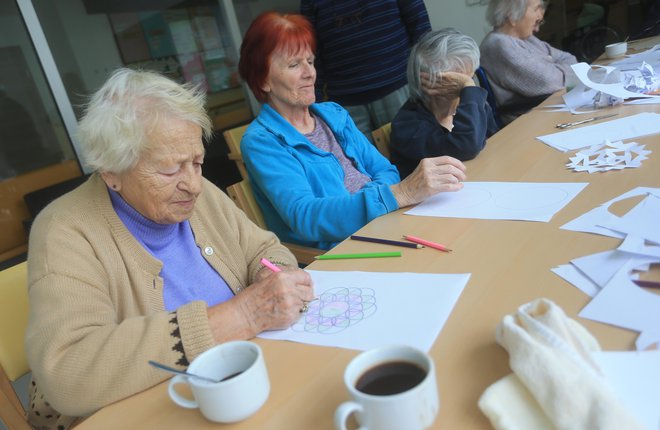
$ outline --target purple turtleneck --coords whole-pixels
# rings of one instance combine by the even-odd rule
[[[129,205],[118,193],[109,189],[110,196],[114,210],[127,228],[146,250],[163,263],[163,267],[160,274],[163,279],[163,298],[165,309],[172,312],[182,305],[197,300],[204,300],[209,307],[233,298],[233,293],[225,281],[209,264],[202,255],[201,251],[196,245],[190,224],[187,220],[176,224],[162,224],[156,223],[146,218]]]

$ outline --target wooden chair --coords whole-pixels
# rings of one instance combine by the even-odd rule
[[[240,141],[249,124],[246,124],[238,127],[226,130],[222,133],[229,149],[228,158],[236,163],[238,169],[243,179],[247,181],[248,177],[247,173],[240,149]]]
[[[391,129],[391,123],[388,123],[373,131],[372,132],[372,136],[374,143],[381,154],[390,160],[390,152],[389,148]]]
[[[231,197],[235,204],[245,212],[246,216],[261,228],[266,229],[266,227],[262,212],[255,199],[251,185],[246,178],[241,181],[232,185],[227,188],[227,194]],[[324,253],[324,251],[316,248],[307,247],[295,244],[282,242],[294,255],[299,263],[303,265],[307,265],[314,261],[314,257]]]
[[[27,326],[29,308],[27,288],[27,263],[23,262],[0,272],[0,418],[9,430],[27,430],[31,428],[27,422],[25,410],[11,383],[29,372],[29,368],[24,345],[24,339]]]

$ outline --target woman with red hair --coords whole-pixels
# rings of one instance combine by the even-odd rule
[[[460,161],[448,156],[424,159],[410,176],[401,181],[397,170],[369,141],[358,129],[346,110],[334,102],[315,103],[315,81],[314,54],[316,47],[312,25],[303,16],[266,12],[256,18],[245,34],[241,48],[239,72],[262,105],[261,112],[248,128],[241,141],[241,150],[257,201],[262,209],[267,226],[283,240],[324,249],[330,248],[375,218],[405,206],[415,204],[438,192],[460,190],[465,179],[465,167]]]

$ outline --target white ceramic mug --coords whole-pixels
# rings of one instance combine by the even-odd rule
[[[400,345],[383,347],[363,352],[352,360],[345,370],[344,382],[353,400],[340,404],[335,413],[334,422],[337,429],[346,430],[346,421],[352,413],[360,425],[359,430],[420,430],[430,427],[436,418],[439,410],[439,397],[433,360],[425,353],[412,347]],[[358,387],[366,391],[365,380],[374,377],[379,378],[378,373],[383,377],[389,372],[381,365],[396,366],[396,363],[407,363],[418,367],[424,373],[420,373],[421,382],[406,390],[395,394],[368,394],[362,391]]]
[[[209,382],[193,377],[181,375],[177,375],[169,382],[168,393],[172,400],[177,404],[185,408],[199,408],[204,417],[211,421],[223,423],[231,423],[245,419],[257,411],[267,400],[270,390],[270,385],[262,350],[257,344],[247,341],[231,341],[213,347],[199,355],[190,365],[188,369],[190,373],[208,377],[222,381],[217,383]],[[190,386],[194,400],[183,397],[175,389],[176,384],[186,384]]]

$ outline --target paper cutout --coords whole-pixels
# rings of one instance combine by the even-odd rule
[[[640,332],[651,331],[657,331],[660,326],[660,296],[637,286],[631,279],[630,274],[636,265],[640,263],[639,259],[632,259],[622,266],[601,290],[582,310],[579,314],[581,317],[604,323],[618,326]],[[652,257],[640,260],[644,264],[660,263],[660,259]]]
[[[657,227],[657,222],[660,218],[660,189],[654,188],[638,187],[594,209],[563,226],[562,229],[591,232],[625,239],[617,249],[594,254],[572,260],[570,267],[562,266],[552,271],[594,298],[582,310],[579,315],[585,318],[630,329],[640,332],[636,344],[636,348],[645,348],[660,340],[660,295],[652,293],[637,285],[633,281],[639,278],[639,272],[648,271],[651,264],[660,263],[660,231]],[[618,201],[646,193],[645,198],[624,215],[620,217],[609,212],[607,207]]]
[[[259,337],[270,339],[286,340],[317,345],[363,350],[390,344],[410,345],[425,351],[430,349],[470,278],[470,274],[439,274],[318,271],[308,270],[314,282],[315,293],[319,300],[309,303],[309,310],[289,329],[261,333]]]
[[[465,218],[536,221],[547,222],[589,184],[585,183],[534,183],[512,182],[465,182],[463,190],[453,193],[440,193],[427,199],[415,207],[405,212],[407,215]]]
[[[660,197],[660,188],[641,187],[637,187],[625,193],[602,204],[588,212],[565,224],[559,228],[566,230],[593,233],[618,238],[624,238],[625,235],[600,226],[601,224],[605,224],[610,220],[617,219],[616,215],[612,214],[608,209],[614,203],[633,197],[645,194],[651,194]]]
[[[631,168],[640,167],[642,163],[652,151],[644,149],[646,145],[641,145],[636,142],[624,143],[620,141],[612,142],[606,140],[603,144],[591,146],[590,148],[579,151],[572,157],[570,157],[570,162],[565,165],[573,169],[577,172],[581,172],[585,171],[589,173],[602,172],[612,170],[621,170],[625,168]]]

